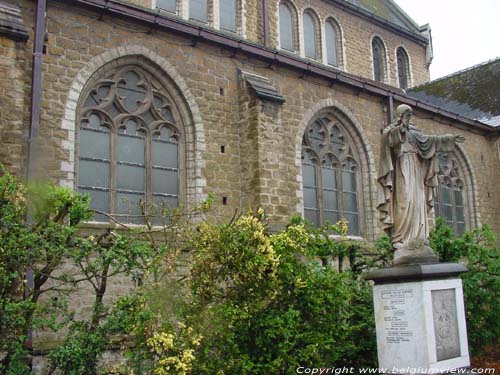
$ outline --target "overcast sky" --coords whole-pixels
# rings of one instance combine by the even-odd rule
[[[495,58],[500,57],[500,0],[394,0],[418,25],[430,24],[432,32],[434,58],[430,68],[431,80]]]

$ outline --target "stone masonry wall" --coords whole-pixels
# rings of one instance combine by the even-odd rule
[[[332,17],[336,20],[342,30],[343,64],[342,70],[364,77],[372,79],[373,75],[371,49],[371,38],[376,35],[383,39],[386,49],[387,70],[389,74],[385,83],[398,87],[398,80],[396,58],[396,49],[401,46],[407,51],[410,62],[410,86],[417,85],[428,81],[430,77],[426,62],[426,47],[389,31],[343,10],[337,6],[322,0],[289,0],[289,3],[293,4],[298,13],[299,25],[299,34],[302,34],[302,18],[304,9],[311,9],[316,13],[321,21],[321,29],[324,29],[324,23],[327,18]],[[278,48],[278,10],[279,0],[269,0],[269,12],[271,39],[272,46]]]
[[[200,188],[204,195],[212,191],[217,195],[213,216],[223,220],[254,205],[252,180],[255,173],[260,175],[259,189],[266,187],[268,192],[255,190],[256,194],[263,194],[259,202],[281,224],[290,216],[300,210],[301,204],[300,149],[300,141],[306,125],[306,115],[311,109],[322,110],[321,105],[339,108],[359,131],[359,142],[367,154],[363,175],[363,212],[365,217],[364,232],[369,239],[380,233],[376,218],[374,197],[380,128],[387,123],[387,104],[385,99],[353,91],[348,87],[337,85],[278,66],[269,69],[267,64],[242,55],[233,56],[231,52],[206,44],[193,45],[189,40],[160,31],[150,34],[148,29],[132,23],[128,29],[123,27],[123,20],[117,21],[106,15],[101,21],[97,13],[61,3],[49,3],[48,38],[47,53],[44,57],[41,131],[40,136],[44,149],[45,177],[68,184],[75,179],[74,165],[77,152],[77,132],[73,123],[65,117],[65,106],[72,83],[89,61],[120,46],[136,45],[174,66],[189,93],[203,129],[205,139],[195,136],[195,147],[202,149],[193,162],[199,166],[201,176],[205,181]],[[267,77],[287,101],[277,110],[260,106],[252,116],[258,116],[259,136],[255,139],[247,126],[239,92],[238,68]],[[478,150],[495,148],[493,144],[480,135],[464,132],[469,141],[464,146],[475,174],[481,221],[498,227],[493,205],[487,204],[499,194],[485,172],[497,163],[496,152],[478,154]],[[248,166],[254,140],[254,149],[266,150],[257,172]],[[457,128],[442,125],[431,119],[424,121],[431,132],[460,132]],[[21,1],[26,20],[32,22],[33,2]],[[29,106],[24,102],[24,110],[17,115],[29,113]],[[31,41],[26,47],[25,54],[30,55]],[[30,74],[28,69],[22,75]],[[24,147],[18,142],[16,147]]]
[[[25,43],[21,42],[16,42],[5,36],[0,36],[0,146],[0,161],[9,170],[19,176],[23,176],[25,172],[25,157],[27,149],[26,138],[27,140],[27,130],[24,124],[26,117],[29,118],[25,113],[25,80],[26,68]]]

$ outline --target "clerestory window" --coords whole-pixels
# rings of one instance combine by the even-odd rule
[[[179,156],[182,136],[177,125],[178,114],[165,87],[147,71],[135,65],[127,65],[103,74],[86,89],[78,115],[79,126],[78,163],[77,191],[91,195],[91,207],[104,213],[113,215],[121,221],[131,223],[143,223],[143,216],[156,208],[174,208],[178,205],[180,195]],[[94,221],[107,221],[106,215],[95,214]]]
[[[294,52],[298,50],[298,46],[296,34],[297,28],[297,14],[294,8],[289,3],[285,2],[281,2],[279,6],[279,20],[280,42],[280,48],[283,49]]]
[[[374,37],[372,41],[372,46],[373,68],[373,74],[374,80],[382,82],[386,81],[386,56],[385,47],[382,41],[379,37]]]
[[[329,18],[325,23],[325,31],[326,55],[326,63],[333,66],[340,67],[341,63],[342,52],[340,28],[333,18]]]
[[[398,77],[399,87],[405,90],[409,87],[410,77],[410,73],[409,69],[410,65],[408,56],[405,50],[401,47],[399,47],[396,52],[397,61]]]
[[[306,57],[314,59],[318,59],[319,55],[318,50],[319,30],[318,26],[319,22],[316,16],[312,10],[306,10],[303,15],[303,24],[304,46],[304,51]]]
[[[327,222],[334,224],[342,218],[348,220],[348,235],[360,235],[359,202],[360,204],[358,189],[359,173],[358,162],[351,141],[342,124],[334,116],[324,116],[310,123],[304,132],[302,146],[302,166],[304,209],[304,217],[317,226],[323,225]]]

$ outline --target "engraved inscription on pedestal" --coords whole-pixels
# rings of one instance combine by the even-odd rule
[[[460,342],[458,329],[457,312],[455,296],[455,289],[443,289],[441,290],[435,290],[431,291],[433,318],[437,360],[440,361],[458,357],[460,357]]]
[[[410,288],[406,289],[392,289],[381,291],[381,298],[383,305],[384,313],[385,331],[386,329],[385,339],[388,344],[399,344],[403,342],[409,342],[414,337],[414,333],[409,326],[409,319],[407,311],[408,305],[408,299],[413,299],[413,289]]]

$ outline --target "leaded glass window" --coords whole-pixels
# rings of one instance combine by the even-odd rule
[[[408,56],[406,52],[403,48],[399,47],[396,52],[397,58],[398,77],[399,85],[400,89],[407,89],[409,82],[409,60]]]
[[[341,123],[331,116],[324,116],[311,123],[306,129],[303,137],[302,148],[302,166],[304,209],[304,217],[318,227],[328,222],[334,224],[344,217],[348,222],[348,235],[360,235],[358,178],[359,170],[358,165],[350,139]]]
[[[464,193],[464,185],[463,180],[460,176],[458,163],[454,158],[452,154],[447,154],[443,153],[438,156],[439,164],[439,186],[435,197],[434,204],[435,216],[442,216],[446,224],[452,228],[456,234],[461,235],[465,232],[466,228]]]
[[[91,196],[91,207],[104,213],[115,215],[119,220],[130,223],[143,223],[143,213],[162,207],[175,208],[179,202],[179,147],[180,135],[176,123],[172,101],[164,88],[151,74],[136,66],[125,66],[105,75],[93,85],[84,99],[79,115],[79,147],[78,190]],[[93,219],[106,222],[106,216],[97,213]]]
[[[385,66],[386,62],[385,57],[385,48],[383,43],[381,39],[375,36],[372,41],[372,49],[373,63],[374,79],[383,82],[385,79]]]
[[[327,56],[327,64],[335,66],[339,66],[338,50],[340,49],[339,42],[339,36],[338,27],[333,19],[329,19],[325,24],[325,37]]]
[[[289,5],[283,2],[279,5],[279,16],[280,38],[280,47],[287,50],[292,51],[296,50],[294,39],[295,40],[294,34],[295,32],[294,26],[295,24],[295,19],[294,14]]]
[[[304,42],[304,46],[305,56],[310,58],[317,59],[317,29],[315,20],[312,14],[308,11],[303,14],[303,26]]]

